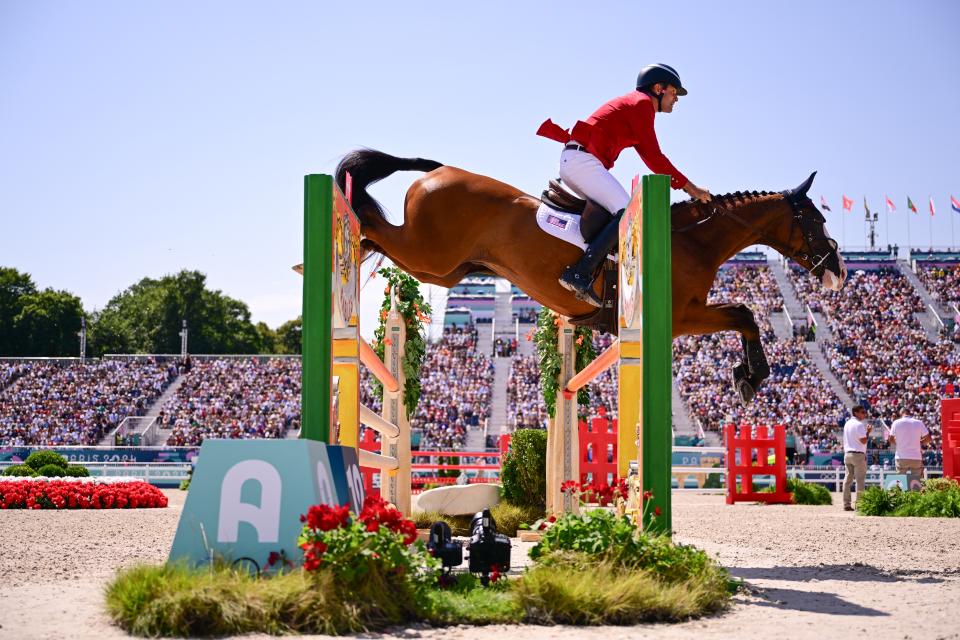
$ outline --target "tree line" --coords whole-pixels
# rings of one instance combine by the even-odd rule
[[[299,354],[301,350],[301,321],[298,317],[273,330],[263,322],[252,323],[247,304],[206,287],[206,275],[197,271],[184,270],[158,279],[144,278],[112,298],[101,310],[85,311],[79,297],[65,290],[38,289],[30,275],[9,267],[0,267],[0,356],[39,357],[74,357],[79,355],[79,334],[83,320],[87,321],[87,357],[98,357],[108,353],[179,353],[182,324],[186,319],[189,331],[189,352],[201,354]]]

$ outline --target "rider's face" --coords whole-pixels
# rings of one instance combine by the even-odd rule
[[[661,112],[667,113],[671,113],[678,99],[676,87],[667,84],[662,94],[661,105]]]

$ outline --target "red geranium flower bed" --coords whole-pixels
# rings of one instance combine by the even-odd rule
[[[167,497],[157,488],[145,482],[139,481],[106,483],[59,480],[46,480],[24,479],[22,480],[0,482],[0,509],[121,509],[166,507],[168,502]]]

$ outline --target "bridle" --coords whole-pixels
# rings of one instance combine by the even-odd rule
[[[832,258],[836,259],[838,244],[831,237],[825,242],[830,251],[818,254],[813,248],[817,237],[817,224],[821,227],[827,222],[818,210],[816,218],[803,214],[804,194],[798,194],[791,191],[785,191],[780,193],[789,205],[793,219],[803,238],[805,245],[801,250],[787,256],[800,264],[803,260],[812,264],[810,271],[818,278],[822,277],[827,261]],[[737,213],[728,208],[713,205],[708,216],[678,229],[672,229],[672,233],[684,233],[706,223],[715,218],[726,217],[734,221],[743,227],[757,233],[761,242],[775,248],[779,243],[761,229],[757,229]],[[840,272],[838,259],[836,274]]]

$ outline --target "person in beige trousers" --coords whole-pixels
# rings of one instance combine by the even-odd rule
[[[915,478],[923,478],[922,446],[930,442],[932,438],[927,428],[922,421],[910,417],[904,413],[901,417],[893,422],[889,439],[896,448],[895,460],[897,473],[909,473]]]
[[[865,422],[868,412],[860,405],[855,405],[851,411],[853,415],[845,424],[843,429],[844,461],[846,473],[843,488],[844,511],[852,511],[851,487],[855,479],[858,501],[865,488],[865,482],[867,466],[866,457],[867,441],[872,428]]]

